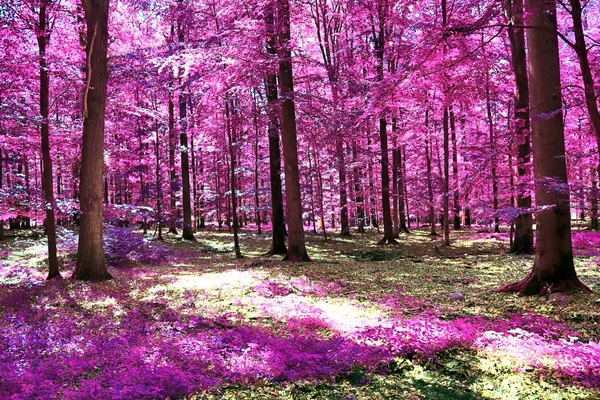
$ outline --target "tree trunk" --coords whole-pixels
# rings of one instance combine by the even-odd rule
[[[494,125],[491,106],[490,83],[489,71],[486,75],[486,104],[488,124],[489,132],[490,154],[492,185],[494,220],[494,232],[499,234],[498,196],[498,183],[497,172],[496,151],[495,138]]]
[[[177,234],[177,212],[176,193],[178,189],[178,181],[175,160],[176,134],[175,129],[175,119],[172,86],[169,84],[168,103],[168,127],[169,155],[170,185],[169,233]],[[171,27],[172,33],[174,28]]]
[[[274,72],[267,76],[265,84],[268,111],[269,164],[270,168],[271,202],[272,243],[268,255],[287,254],[287,249],[285,241],[285,235],[286,231],[285,227],[281,175],[281,156],[277,109],[278,98],[277,87],[277,76]],[[274,0],[267,2],[267,9],[265,13],[265,20],[267,31],[267,50],[273,58],[277,55],[276,45],[277,41],[277,34],[275,28],[274,16],[276,4]]]
[[[327,233],[325,223],[325,214],[324,197],[323,178],[321,169],[319,153],[318,148],[315,153],[315,160],[317,172],[317,178],[319,193],[319,202],[320,210],[321,226],[323,233],[325,242],[327,240]]]
[[[428,196],[429,216],[430,232],[430,236],[437,236],[436,228],[435,209],[433,187],[432,173],[431,156],[431,149],[429,139],[429,109],[427,109],[425,116],[425,126],[426,130],[425,145],[426,171]]]
[[[233,218],[232,224],[233,226],[234,250],[236,258],[242,258],[241,250],[240,250],[238,233],[239,229],[239,221],[237,213],[237,205],[236,182],[235,176],[236,162],[236,151],[235,147],[237,145],[237,121],[236,116],[237,112],[235,109],[236,105],[234,100],[226,99],[225,104],[225,108],[227,128],[228,143],[231,166],[230,171],[231,206]]]
[[[282,98],[281,108],[282,116],[281,120],[286,184],[286,205],[288,216],[288,251],[284,259],[288,261],[310,261],[305,245],[303,226],[298,159],[298,150],[296,126],[292,64],[290,42],[290,19],[289,0],[278,0],[279,42],[279,81]]]
[[[569,0],[571,7],[571,14],[573,22],[573,30],[575,37],[575,41],[573,47],[578,57],[584,85],[585,100],[590,122],[592,126],[596,138],[597,150],[600,154],[600,113],[598,106],[594,81],[588,55],[588,49],[586,44],[582,21],[582,14],[583,12],[580,0]],[[596,213],[593,214],[592,229],[597,230],[598,226],[597,205],[596,208]],[[591,195],[596,198],[595,202],[597,203],[598,190],[593,190]],[[596,169],[599,177],[600,175],[600,158]]]
[[[399,224],[400,232],[409,233],[410,232],[407,226],[407,213],[405,213],[405,175],[404,164],[406,160],[405,157],[403,160],[403,151],[402,147],[397,149],[398,155],[398,191],[399,213]]]
[[[449,109],[450,129],[452,145],[452,162],[453,184],[453,224],[454,230],[460,230],[461,228],[459,193],[458,154],[456,130],[455,116],[452,105]]]
[[[570,203],[566,168],[563,119],[555,1],[539,0],[526,0],[526,10],[530,15],[526,24],[534,28],[528,31],[527,44],[529,55],[529,74],[531,85],[531,98],[534,167],[536,206],[539,210],[536,217],[537,231],[537,240],[535,261],[532,270],[523,281],[503,286],[500,291],[513,291],[528,295],[543,293],[547,288],[552,292],[566,292],[576,289],[589,292],[588,288],[578,279],[573,262],[570,219]]]
[[[87,28],[86,63],[86,84],[83,111],[84,115],[83,138],[80,179],[80,198],[81,216],[76,267],[73,275],[74,279],[89,280],[103,280],[112,278],[106,268],[103,249],[103,227],[102,180],[104,160],[104,137],[106,94],[108,73],[107,62],[108,38],[108,20],[109,0],[83,0]]]
[[[443,131],[444,163],[443,198],[443,221],[444,242],[445,246],[450,246],[449,229],[449,116],[448,107],[444,107],[443,124]]]
[[[522,27],[523,23],[523,0],[507,0],[506,11],[509,21],[508,34],[511,48],[512,64],[516,87],[514,104],[515,120],[515,128],[514,133],[517,144],[517,182],[516,205],[518,209],[518,216],[514,219],[515,235],[510,251],[516,254],[533,253],[533,239],[532,216],[530,212],[532,201],[531,196],[526,187],[530,177],[530,171],[529,167],[531,156],[530,146],[529,85],[527,74],[527,67],[524,30]]]
[[[46,60],[46,49],[49,39],[49,33],[47,30],[47,15],[46,15],[48,0],[42,0],[39,9],[38,33],[37,38],[39,53],[40,85],[40,105],[41,127],[41,143],[43,166],[43,174],[42,185],[44,193],[44,197],[46,213],[44,224],[48,245],[48,263],[49,267],[48,280],[60,275],[57,257],[56,232],[55,216],[54,213],[55,202],[53,190],[53,176],[49,137],[49,78]]]
[[[357,229],[359,233],[365,233],[365,217],[364,198],[362,190],[360,175],[358,165],[358,149],[357,144],[355,139],[352,144],[352,153],[354,169],[353,168],[353,173],[355,200],[357,211]]]
[[[253,122],[255,134],[254,149],[254,189],[255,211],[255,222],[257,226],[257,233],[260,234],[262,233],[260,213],[259,183],[259,137],[258,114],[258,109],[257,104],[258,99],[254,98],[253,104],[254,108],[253,117]]]
[[[399,238],[400,230],[399,203],[398,174],[400,166],[400,157],[399,148],[397,147],[396,138],[398,128],[396,118],[392,118],[392,130],[393,134],[392,143],[392,212],[393,234],[394,238]]]
[[[192,227],[192,222],[191,201],[189,167],[189,150],[187,136],[187,97],[184,92],[185,86],[180,83],[179,104],[180,135],[181,157],[182,194],[183,216],[183,228],[182,239],[193,241],[195,240]],[[180,47],[183,47],[184,38],[183,25],[180,21],[178,24],[178,39]]]
[[[160,150],[159,131],[158,124],[155,120],[155,132],[156,136],[155,145],[155,157],[156,161],[155,165],[156,193],[156,208],[157,210],[156,215],[158,238],[158,240],[163,240],[162,229],[162,203],[163,197],[161,180],[160,157]]]
[[[396,243],[394,238],[390,206],[389,185],[389,162],[388,145],[387,124],[383,113],[379,118],[380,151],[381,161],[382,202],[382,210],[384,226],[384,236],[379,242],[379,244],[391,244]],[[379,82],[383,81],[384,75],[385,30],[384,25],[384,11],[379,9],[379,31],[375,38],[375,48],[377,60],[377,79]]]

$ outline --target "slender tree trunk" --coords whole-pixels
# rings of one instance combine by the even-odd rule
[[[192,175],[192,195],[194,200],[193,203],[193,231],[196,231],[200,226],[199,195],[198,192],[198,163],[196,151],[194,143],[194,134],[192,129],[190,136],[190,151],[191,155]],[[193,105],[190,99],[190,113],[193,117]]]
[[[355,139],[352,144],[353,170],[353,174],[355,199],[357,211],[357,229],[359,233],[365,233],[365,217],[364,198],[360,181],[360,174],[358,166],[358,149],[357,144]]]
[[[493,202],[494,218],[494,232],[499,233],[498,197],[498,183],[497,170],[496,151],[495,138],[494,125],[491,106],[490,83],[489,71],[486,76],[486,102],[488,125],[489,130],[490,150],[491,173],[492,181]]]
[[[171,84],[169,87],[168,102],[168,127],[169,133],[168,137],[169,145],[169,160],[170,182],[170,188],[169,192],[170,196],[169,223],[169,233],[177,234],[177,212],[176,193],[178,190],[178,181],[175,160],[176,134],[175,127],[175,120],[173,96]],[[172,33],[174,28],[172,26]]]
[[[406,159],[403,160],[403,151],[402,147],[397,149],[398,155],[398,182],[399,222],[399,226],[400,232],[409,233],[410,232],[407,226],[407,213],[405,213],[405,171],[403,168]]]
[[[396,242],[394,238],[390,206],[389,185],[389,162],[388,145],[387,124],[385,118],[382,113],[379,118],[379,127],[380,143],[382,194],[382,210],[384,226],[384,236],[378,243],[383,244],[387,243],[391,244]],[[384,73],[385,31],[383,17],[384,11],[380,9],[379,16],[379,31],[375,39],[375,47],[377,59],[377,78],[379,82],[383,81]]]
[[[432,170],[431,159],[431,149],[429,139],[429,109],[427,109],[425,116],[425,125],[427,133],[426,132],[425,143],[426,173],[427,179],[428,200],[429,210],[430,236],[437,236],[436,227],[435,208],[433,188]]]
[[[183,220],[183,230],[182,239],[193,241],[195,240],[192,227],[192,222],[191,201],[189,167],[189,151],[187,135],[187,128],[188,124],[187,117],[187,95],[183,92],[186,90],[184,85],[180,82],[179,105],[180,136],[181,160],[182,192]],[[178,39],[180,47],[183,47],[184,38],[183,23],[178,21]]]
[[[198,198],[199,210],[200,218],[199,229],[206,229],[205,202],[205,198],[204,193],[205,185],[204,168],[204,164],[203,155],[200,148],[198,150],[199,154],[198,155],[198,162],[199,174],[201,178],[200,191]]]
[[[543,293],[548,287],[551,292],[566,292],[576,289],[589,292],[588,288],[578,279],[573,262],[570,219],[570,204],[565,156],[564,129],[562,109],[560,72],[555,1],[539,0],[526,0],[526,11],[529,15],[526,25],[532,27],[527,34],[527,47],[529,55],[529,74],[531,85],[531,102],[533,137],[533,147],[536,206],[539,210],[536,217],[537,229],[537,240],[535,261],[532,270],[523,281],[503,286],[500,290],[518,292],[529,295]]]
[[[583,10],[580,0],[569,0],[571,7],[570,13],[573,21],[573,30],[575,37],[575,43],[571,44],[578,57],[584,85],[585,100],[590,122],[596,137],[597,150],[600,154],[600,112],[598,106],[595,86],[588,54],[588,48],[585,41],[585,36],[583,28],[582,17]],[[597,185],[593,185],[592,196],[592,222],[591,229],[598,230],[598,211],[597,202],[598,194]],[[596,168],[596,174],[600,177],[600,155],[599,157],[599,163]]]
[[[452,106],[449,107],[450,128],[452,147],[452,162],[453,184],[453,224],[454,230],[460,230],[461,228],[459,193],[458,157],[457,138],[456,131],[455,114]]]
[[[310,147],[307,153],[308,157],[309,169],[309,177],[310,191],[311,213],[311,218],[313,229],[313,234],[317,233],[315,208],[314,189],[314,173]]]
[[[73,275],[74,279],[91,280],[102,280],[112,278],[106,268],[103,247],[103,226],[102,181],[104,158],[104,137],[106,94],[108,71],[107,61],[108,39],[108,20],[109,0],[84,0],[83,5],[87,27],[86,64],[86,85],[83,110],[84,118],[80,184],[80,197],[81,217],[76,267]]]
[[[399,238],[400,232],[399,202],[398,179],[399,181],[398,173],[400,166],[400,157],[399,148],[397,148],[396,138],[397,130],[397,121],[393,117],[392,124],[392,131],[394,134],[392,148],[392,212],[393,232],[394,238]]]
[[[155,145],[155,162],[156,196],[156,210],[157,208],[156,216],[157,224],[158,240],[163,240],[162,229],[162,204],[163,196],[161,180],[160,157],[160,143],[158,123],[155,120],[155,132],[156,136]]]
[[[530,212],[532,201],[531,196],[527,188],[531,174],[529,165],[531,160],[530,137],[529,82],[527,74],[527,67],[524,29],[522,28],[523,22],[523,0],[507,0],[506,11],[509,21],[508,34],[511,48],[512,68],[515,79],[514,117],[515,121],[514,133],[517,144],[517,180],[516,203],[518,214],[514,220],[515,230],[515,236],[510,251],[516,254],[533,253],[533,225],[532,216]]]
[[[450,246],[449,229],[449,116],[448,107],[444,107],[443,124],[443,142],[444,152],[443,193],[444,191],[443,200],[443,221],[444,242],[445,246]]]
[[[272,255],[281,254],[287,254],[287,249],[285,241],[285,236],[286,230],[285,226],[281,174],[281,156],[279,132],[277,102],[278,104],[277,79],[276,73],[270,73],[266,79],[265,86],[267,102],[268,124],[269,156],[271,195],[271,208],[272,242],[271,247],[268,254]],[[265,15],[265,20],[267,31],[267,51],[274,58],[277,54],[276,46],[277,40],[277,35],[275,27],[274,17],[276,5],[275,0],[271,0],[267,3]]]
[[[325,215],[324,196],[323,179],[320,162],[318,147],[315,152],[315,160],[317,172],[317,176],[319,195],[319,202],[320,210],[321,226],[323,233],[325,242],[327,239],[327,233],[325,223]]]
[[[42,184],[43,188],[46,213],[44,224],[48,245],[48,263],[49,267],[48,280],[60,275],[57,256],[56,233],[56,228],[54,211],[55,203],[53,188],[53,176],[49,137],[49,81],[48,70],[46,60],[46,49],[49,39],[49,33],[47,30],[47,15],[46,15],[48,0],[42,0],[39,9],[38,33],[37,37],[39,52],[40,86],[40,105],[41,127],[41,142],[43,166],[43,175]]]
[[[379,225],[378,223],[377,212],[376,198],[373,166],[371,154],[371,136],[369,131],[367,129],[367,146],[369,155],[367,158],[367,164],[369,184],[369,221],[368,225],[369,225],[378,229]]]
[[[258,109],[256,104],[257,100],[255,97],[253,104],[254,105],[253,122],[255,132],[254,151],[254,189],[255,211],[255,220],[257,227],[257,233],[260,234],[262,233],[260,213],[259,183],[259,137],[258,114]]]
[[[234,100],[228,99],[225,102],[225,108],[227,127],[228,145],[231,165],[230,172],[230,180],[231,204],[233,219],[232,223],[233,227],[234,246],[234,250],[236,258],[242,258],[239,242],[239,238],[238,234],[239,228],[239,223],[237,211],[237,205],[236,182],[235,176],[236,162],[236,151],[235,146],[237,146],[237,112],[235,109],[236,105]]]
[[[288,251],[284,259],[290,261],[310,261],[305,245],[302,216],[302,210],[298,161],[298,151],[294,97],[293,75],[290,42],[290,19],[289,0],[278,0],[279,42],[279,81],[282,100],[281,106],[282,114],[281,122],[286,184],[286,202],[288,217]]]
[[[4,181],[3,176],[4,172],[3,171],[3,155],[1,147],[0,149],[0,190],[4,189],[3,188]],[[4,220],[0,219],[0,240],[4,239]]]
[[[591,218],[591,223],[590,228],[593,230],[599,230],[598,207],[598,176],[597,172],[598,172],[596,168],[592,168],[590,172],[591,176],[591,190],[590,194]]]

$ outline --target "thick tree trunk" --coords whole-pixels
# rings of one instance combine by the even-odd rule
[[[39,9],[38,33],[37,37],[39,52],[40,86],[40,105],[41,127],[41,143],[43,166],[43,174],[42,185],[44,193],[46,216],[44,223],[48,246],[48,263],[49,267],[48,280],[60,275],[57,258],[56,229],[54,210],[55,202],[53,190],[53,176],[49,137],[49,79],[46,58],[46,49],[49,39],[49,33],[47,30],[47,15],[46,15],[48,0],[42,0]]]
[[[561,95],[561,89],[555,1],[539,0],[526,0],[526,12],[530,14],[526,25],[531,26],[527,36],[527,46],[529,54],[529,74],[531,85],[531,101],[533,137],[533,147],[536,206],[539,210],[536,217],[537,231],[536,257],[532,270],[523,281],[506,285],[499,290],[504,291],[513,291],[528,295],[542,293],[548,288],[552,292],[566,292],[576,289],[589,292],[588,288],[578,279],[573,262],[570,219],[570,204],[565,156],[564,131]]]
[[[529,84],[527,74],[527,68],[524,31],[523,26],[523,0],[507,0],[506,11],[509,22],[508,33],[511,48],[512,68],[515,78],[516,87],[514,104],[515,120],[515,137],[517,144],[517,182],[516,205],[520,211],[514,221],[515,229],[515,236],[510,251],[516,254],[533,253],[533,227],[532,216],[530,212],[532,201],[530,193],[525,189],[529,182],[530,174],[529,166],[531,157],[530,145],[529,90]]]
[[[285,236],[286,230],[285,226],[281,174],[281,156],[277,106],[278,101],[277,84],[277,76],[274,72],[267,76],[265,84],[266,95],[268,107],[268,117],[269,163],[270,169],[271,203],[272,244],[269,253],[271,255],[282,254],[287,254],[287,249],[285,241]],[[267,2],[267,8],[265,14],[265,20],[267,31],[267,50],[272,57],[277,55],[276,45],[277,41],[277,34],[275,28],[274,16],[276,4],[274,0]]]
[[[108,20],[109,0],[83,0],[87,30],[86,63],[86,84],[83,111],[84,115],[83,140],[80,179],[80,197],[81,217],[76,267],[73,275],[74,279],[91,280],[102,280],[112,278],[106,268],[103,247],[103,227],[102,180],[104,160],[104,136],[106,92],[108,73],[107,59],[108,41]]]
[[[284,259],[288,261],[310,261],[305,245],[303,226],[298,159],[298,147],[297,138],[292,65],[290,43],[290,19],[289,0],[278,0],[279,42],[279,81],[282,100],[281,106],[282,114],[281,122],[286,184],[286,205],[288,216],[288,251]]]

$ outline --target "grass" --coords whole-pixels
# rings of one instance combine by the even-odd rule
[[[415,230],[409,235],[402,234],[397,245],[378,246],[378,233],[354,234],[350,240],[333,235],[325,242],[321,236],[307,233],[307,248],[313,262],[297,264],[281,263],[280,258],[264,256],[270,245],[269,236],[246,232],[241,235],[241,248],[245,258],[237,261],[232,251],[232,235],[225,231],[206,230],[196,234],[197,242],[192,243],[167,235],[166,246],[179,256],[176,261],[151,266],[133,261],[127,265],[128,272],[117,267],[110,270],[120,288],[130,291],[131,307],[135,307],[135,302],[181,304],[192,301],[196,310],[204,310],[215,315],[239,314],[246,324],[268,327],[282,336],[287,334],[289,315],[264,312],[265,307],[294,295],[306,306],[318,307],[334,318],[340,310],[358,324],[384,314],[409,318],[435,309],[444,318],[451,320],[459,317],[476,316],[493,319],[516,313],[533,313],[562,321],[582,335],[581,340],[598,340],[600,336],[600,273],[595,257],[576,257],[575,264],[581,279],[595,292],[591,295],[575,295],[571,305],[558,308],[548,304],[543,297],[524,297],[494,292],[504,283],[522,278],[532,265],[533,257],[506,254],[507,243],[493,237],[482,237],[472,230],[451,232],[452,247],[444,247],[439,238],[431,238],[426,230]],[[452,349],[441,353],[433,360],[411,355],[397,358],[380,370],[366,370],[358,366],[351,371],[330,381],[275,382],[264,379],[251,384],[223,386],[194,395],[190,399],[476,399],[569,399],[600,398],[600,392],[572,384],[569,380],[531,369],[516,372],[515,363],[497,354],[490,354],[473,349]],[[0,242],[0,251],[8,251],[4,266],[19,264],[43,277],[44,272],[43,239],[16,237]],[[310,295],[297,288],[295,282],[314,282],[323,285],[334,283],[328,295]],[[382,306],[386,299],[400,293],[418,301],[398,309]],[[273,282],[283,295],[265,297],[255,289],[264,281]],[[21,285],[24,274],[0,275],[1,286]],[[113,306],[106,301],[85,305],[87,312],[99,313]],[[448,297],[457,290],[465,296],[465,302],[451,302]],[[328,328],[314,327],[324,336],[331,334]],[[133,279],[130,269],[141,271]],[[66,261],[73,255],[62,254]]]

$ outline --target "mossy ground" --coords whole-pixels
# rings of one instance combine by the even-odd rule
[[[235,313],[242,316],[246,324],[266,326],[285,335],[285,325],[273,315],[262,315],[261,309],[245,299],[254,296],[252,286],[265,279],[291,283],[294,278],[312,282],[335,283],[335,291],[319,301],[342,307],[348,299],[365,306],[361,313],[379,312],[381,301],[399,292],[416,301],[397,311],[407,317],[433,309],[446,319],[468,316],[476,316],[493,319],[517,313],[533,313],[562,321],[581,334],[581,340],[600,340],[600,270],[596,257],[576,257],[575,262],[580,278],[595,292],[591,295],[574,295],[572,304],[562,307],[551,306],[543,296],[527,297],[494,292],[504,283],[521,279],[531,267],[533,257],[507,254],[507,243],[490,235],[482,235],[470,229],[451,233],[452,247],[444,247],[439,238],[428,237],[428,231],[416,229],[410,235],[402,234],[397,245],[377,245],[378,233],[374,231],[342,238],[331,233],[327,242],[320,235],[306,233],[307,248],[313,262],[294,264],[280,262],[280,257],[265,256],[270,244],[269,233],[259,235],[252,231],[243,231],[240,237],[243,259],[234,259],[230,232],[210,229],[196,233],[197,242],[187,242],[167,234],[165,244],[174,254],[185,255],[175,262],[149,266],[133,260],[126,268],[140,270],[139,279],[152,281],[143,291],[126,280],[131,278],[130,272],[124,273],[115,268],[110,271],[117,280],[109,285],[128,285],[133,301],[151,302],[159,298],[174,302],[189,301],[189,290],[196,291],[193,300],[195,309],[205,308],[216,314]],[[600,398],[600,393],[573,383],[563,377],[547,376],[533,369],[516,372],[512,361],[473,349],[453,349],[437,355],[436,360],[413,357],[399,358],[385,366],[385,371],[365,371],[359,366],[349,373],[329,381],[276,382],[267,380],[241,385],[226,386],[194,395],[192,399],[473,399],[485,398],[506,399],[559,399]],[[23,245],[24,238],[9,238],[0,244],[0,249],[11,252],[6,259],[44,271],[43,239],[27,240],[30,245]],[[465,296],[464,302],[451,302],[448,297],[457,290]],[[249,284],[230,271],[248,272]],[[18,278],[4,276],[2,284],[18,284]],[[90,307],[98,312],[107,305],[97,304]],[[63,260],[69,260],[72,255],[63,254]],[[289,292],[294,293],[295,287],[290,283]]]

